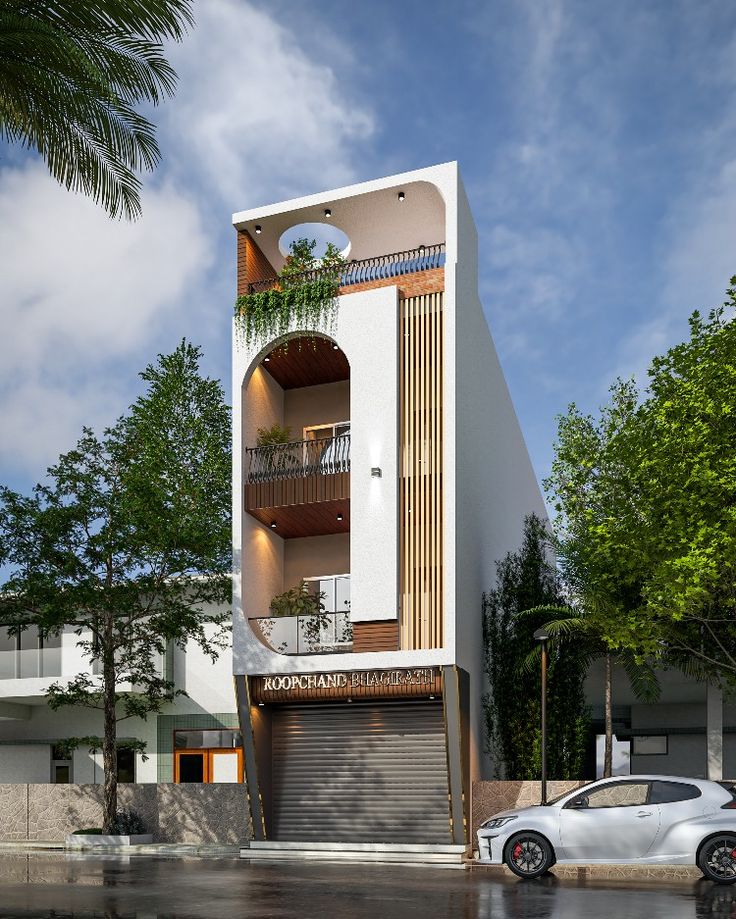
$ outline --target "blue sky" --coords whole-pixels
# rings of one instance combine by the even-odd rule
[[[164,162],[146,182],[143,219],[133,226],[111,222],[91,203],[57,188],[35,157],[7,147],[0,151],[0,418],[0,481],[26,490],[77,437],[84,423],[100,428],[120,414],[139,392],[138,371],[185,336],[204,347],[206,372],[223,379],[229,396],[231,307],[234,295],[235,251],[231,212],[289,197],[454,159],[459,161],[480,234],[481,295],[537,473],[544,477],[551,461],[556,416],[571,401],[595,411],[615,375],[643,374],[651,356],[686,335],[689,311],[717,306],[736,267],[736,9],[732,2],[619,2],[548,0],[438,4],[357,0],[348,5],[331,0],[198,0],[196,30],[170,53],[181,78],[177,98],[155,112]]]

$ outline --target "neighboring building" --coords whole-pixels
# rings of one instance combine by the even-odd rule
[[[102,732],[102,713],[79,707],[69,707],[53,712],[44,702],[47,686],[82,673],[96,672],[77,646],[77,636],[70,630],[40,643],[37,633],[29,628],[18,639],[0,631],[0,783],[103,783],[102,752],[92,753],[83,745],[70,754],[61,742],[70,737],[99,736]],[[167,705],[161,715],[150,715],[147,720],[129,719],[119,723],[119,738],[134,738],[147,742],[146,760],[125,750],[119,750],[118,775],[122,782],[242,781],[242,743],[235,706],[230,649],[222,653],[215,664],[193,643],[184,650],[172,647],[159,663],[158,670],[188,694]]]
[[[284,262],[283,234],[301,223],[330,223],[347,234],[349,245],[335,328],[311,338],[295,325],[285,337],[254,346],[235,339],[233,350],[234,663],[255,839],[314,841],[464,843],[467,839],[471,780],[481,777],[484,760],[480,701],[482,692],[481,594],[494,580],[496,561],[519,544],[525,514],[546,513],[478,296],[476,230],[455,162],[236,214],[239,294],[268,289]],[[327,613],[322,619],[268,616],[272,598],[304,581],[326,594]],[[291,428],[293,444],[259,448],[256,433],[275,424]]]
[[[630,773],[679,775],[718,780],[736,778],[736,700],[727,697],[725,705],[722,692],[715,686],[696,681],[675,670],[657,672],[661,686],[661,697],[657,703],[642,703],[635,697],[624,670],[615,666],[613,680],[613,728],[618,740],[628,744]],[[604,685],[602,664],[598,663],[592,667],[585,685],[586,699],[591,708],[593,731],[602,734]],[[586,775],[595,777],[594,744],[590,743]]]

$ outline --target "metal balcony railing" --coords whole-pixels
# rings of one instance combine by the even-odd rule
[[[257,629],[266,644],[278,653],[287,655],[300,654],[348,653],[352,649],[353,633],[349,612],[323,612],[312,615],[285,617],[257,617],[249,620],[253,628]]]
[[[339,284],[343,287],[385,279],[443,267],[445,263],[445,243],[440,243],[435,245],[421,246],[414,249],[360,260],[353,260],[347,263],[340,275]],[[252,282],[248,286],[248,293],[262,292],[279,286],[283,282],[277,277]],[[316,280],[328,270],[316,270],[291,277],[289,281],[290,287]]]
[[[246,483],[253,484],[319,475],[328,475],[350,471],[350,434],[342,434],[334,437],[263,446],[252,448],[246,448]]]

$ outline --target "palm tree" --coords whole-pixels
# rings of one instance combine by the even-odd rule
[[[112,217],[137,218],[141,212],[139,171],[153,170],[161,157],[153,124],[135,109],[142,103],[158,104],[163,98],[173,96],[177,75],[163,55],[162,39],[181,40],[192,21],[191,0],[97,0],[83,4],[80,0],[0,0],[0,139],[38,151],[53,177],[68,189],[85,193],[103,206]]]
[[[600,612],[605,603],[601,598],[587,597],[585,606],[579,608],[568,606],[540,606],[523,611],[518,615],[538,618],[542,614],[556,617],[543,626],[553,643],[574,642],[579,660],[587,670],[595,659],[603,658],[605,667],[604,692],[605,749],[603,778],[611,777],[612,771],[613,732],[612,728],[613,670],[614,658],[625,670],[635,696],[642,702],[656,702],[660,694],[660,685],[651,662],[638,660],[633,652],[627,649],[613,651],[603,639],[595,612]],[[536,666],[541,650],[538,646],[530,653],[524,664],[525,670]]]

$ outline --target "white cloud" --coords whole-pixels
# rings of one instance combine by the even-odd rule
[[[99,394],[117,392],[135,383],[135,370],[128,379],[111,379],[112,364],[131,355],[176,317],[185,289],[208,265],[211,255],[197,210],[187,198],[168,185],[145,192],[145,217],[135,224],[112,221],[88,199],[68,194],[48,177],[42,165],[33,163],[23,168],[0,171],[0,319],[5,333],[0,339],[0,405],[4,434],[0,447],[0,464],[16,466],[47,460],[72,443],[83,424],[104,424],[115,420]]]
[[[144,217],[134,225],[111,221],[90,201],[60,189],[33,157],[0,170],[0,412],[4,429],[0,444],[0,482],[11,473],[37,481],[43,468],[74,443],[85,423],[99,429],[114,420],[138,391],[138,372],[162,350],[183,335],[207,344],[206,365],[215,376],[228,377],[229,332],[235,269],[229,214],[240,208],[355,180],[353,156],[373,130],[372,114],[350,97],[350,56],[343,47],[333,59],[341,74],[330,68],[328,32],[320,37],[320,61],[303,50],[308,42],[271,16],[237,0],[210,0],[197,6],[198,24],[184,43],[169,50],[180,77],[179,95],[156,112],[163,162],[143,193]]]
[[[355,180],[354,145],[366,140],[375,129],[371,113],[352,98],[348,80],[340,79],[330,65],[329,36],[320,36],[320,62],[309,57],[301,45],[301,38],[266,13],[238,0],[211,0],[198,6],[196,28],[181,46],[171,48],[171,57],[181,79],[176,97],[164,112],[165,139],[180,167],[188,170],[194,165],[210,191],[215,191],[231,212],[271,201],[278,196],[317,191]],[[340,46],[339,63],[350,75],[343,42]]]

